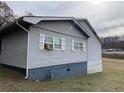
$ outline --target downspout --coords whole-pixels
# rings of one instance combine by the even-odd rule
[[[28,30],[18,23],[18,19],[16,22],[16,23],[19,27],[28,33],[28,38],[27,43],[28,41],[27,46],[27,56],[26,69],[26,74],[25,79],[29,78],[28,77],[28,57],[29,53],[28,55],[29,47],[29,30]]]

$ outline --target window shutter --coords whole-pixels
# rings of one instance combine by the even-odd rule
[[[65,50],[65,38],[62,38],[62,50]]]
[[[39,42],[39,48],[40,50],[44,50],[44,46],[45,36],[44,34],[40,33]]]
[[[85,51],[86,47],[85,42],[83,42],[83,51]]]
[[[72,40],[72,51],[74,51],[74,40]]]

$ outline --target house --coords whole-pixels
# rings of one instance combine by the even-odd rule
[[[26,78],[33,80],[39,80],[58,79],[68,77],[76,76],[93,73],[100,72],[102,71],[102,58],[101,53],[102,49],[101,46],[101,42],[99,38],[94,30],[91,26],[87,19],[78,19],[71,17],[60,17],[40,16],[23,16],[8,24],[1,27],[0,30],[0,63],[3,64],[11,66],[20,68],[25,69],[26,74],[25,77]]]

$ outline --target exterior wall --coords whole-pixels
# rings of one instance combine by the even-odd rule
[[[80,20],[81,25],[92,35],[92,37],[88,39],[88,64],[86,65],[88,65],[87,69],[88,73],[90,73],[101,72],[102,70],[102,49],[101,44],[94,34],[93,33],[92,31],[86,23],[87,22],[81,21]]]
[[[80,62],[86,62],[87,60],[87,40],[73,25],[68,22],[58,21],[50,22],[42,22],[35,26],[41,26],[39,27],[46,28],[52,30],[54,30],[58,32],[65,33],[63,34],[62,34],[45,30],[32,27],[30,28],[29,37],[29,41],[28,64],[28,69],[31,69],[40,67],[44,67],[48,66],[64,64]],[[63,37],[66,39],[65,42],[65,50],[50,50],[52,51],[44,50],[40,50],[39,47],[39,37],[40,33],[42,33],[49,36],[64,38]],[[72,39],[74,40],[78,40],[82,42],[86,42],[86,47],[85,52],[79,51],[72,51]],[[73,36],[77,36],[78,37],[73,37]],[[68,36],[69,35],[71,36]]]
[[[48,29],[62,33],[69,35],[76,36],[82,38],[86,38],[76,29],[78,28],[75,28],[73,24],[68,21],[44,21],[36,25],[39,27],[47,28]]]
[[[64,78],[73,77],[86,74],[87,72],[87,62],[81,62],[79,63],[74,63],[59,65],[50,66],[46,67],[35,68],[33,69],[29,69],[29,74],[28,78],[32,80],[43,80],[56,79],[60,79]]]
[[[26,68],[27,52],[27,32],[23,31],[13,31],[13,32],[3,35],[1,39],[2,41],[2,49],[0,57],[0,63],[4,64],[18,67],[22,68]]]

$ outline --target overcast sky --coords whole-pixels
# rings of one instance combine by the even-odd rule
[[[72,16],[78,18],[87,18],[96,31],[99,36],[109,36],[120,35],[124,34],[124,1],[116,2],[118,1],[111,2],[113,1],[106,2],[102,2],[94,1],[96,2],[90,1],[85,2],[87,1],[77,2],[76,1],[70,2],[64,1],[58,2],[46,1],[48,2],[38,1],[29,1],[31,2],[25,1],[8,1],[6,2],[9,6],[14,12],[16,14],[20,16],[22,16],[26,13],[24,12],[30,12],[34,15],[39,16]]]

